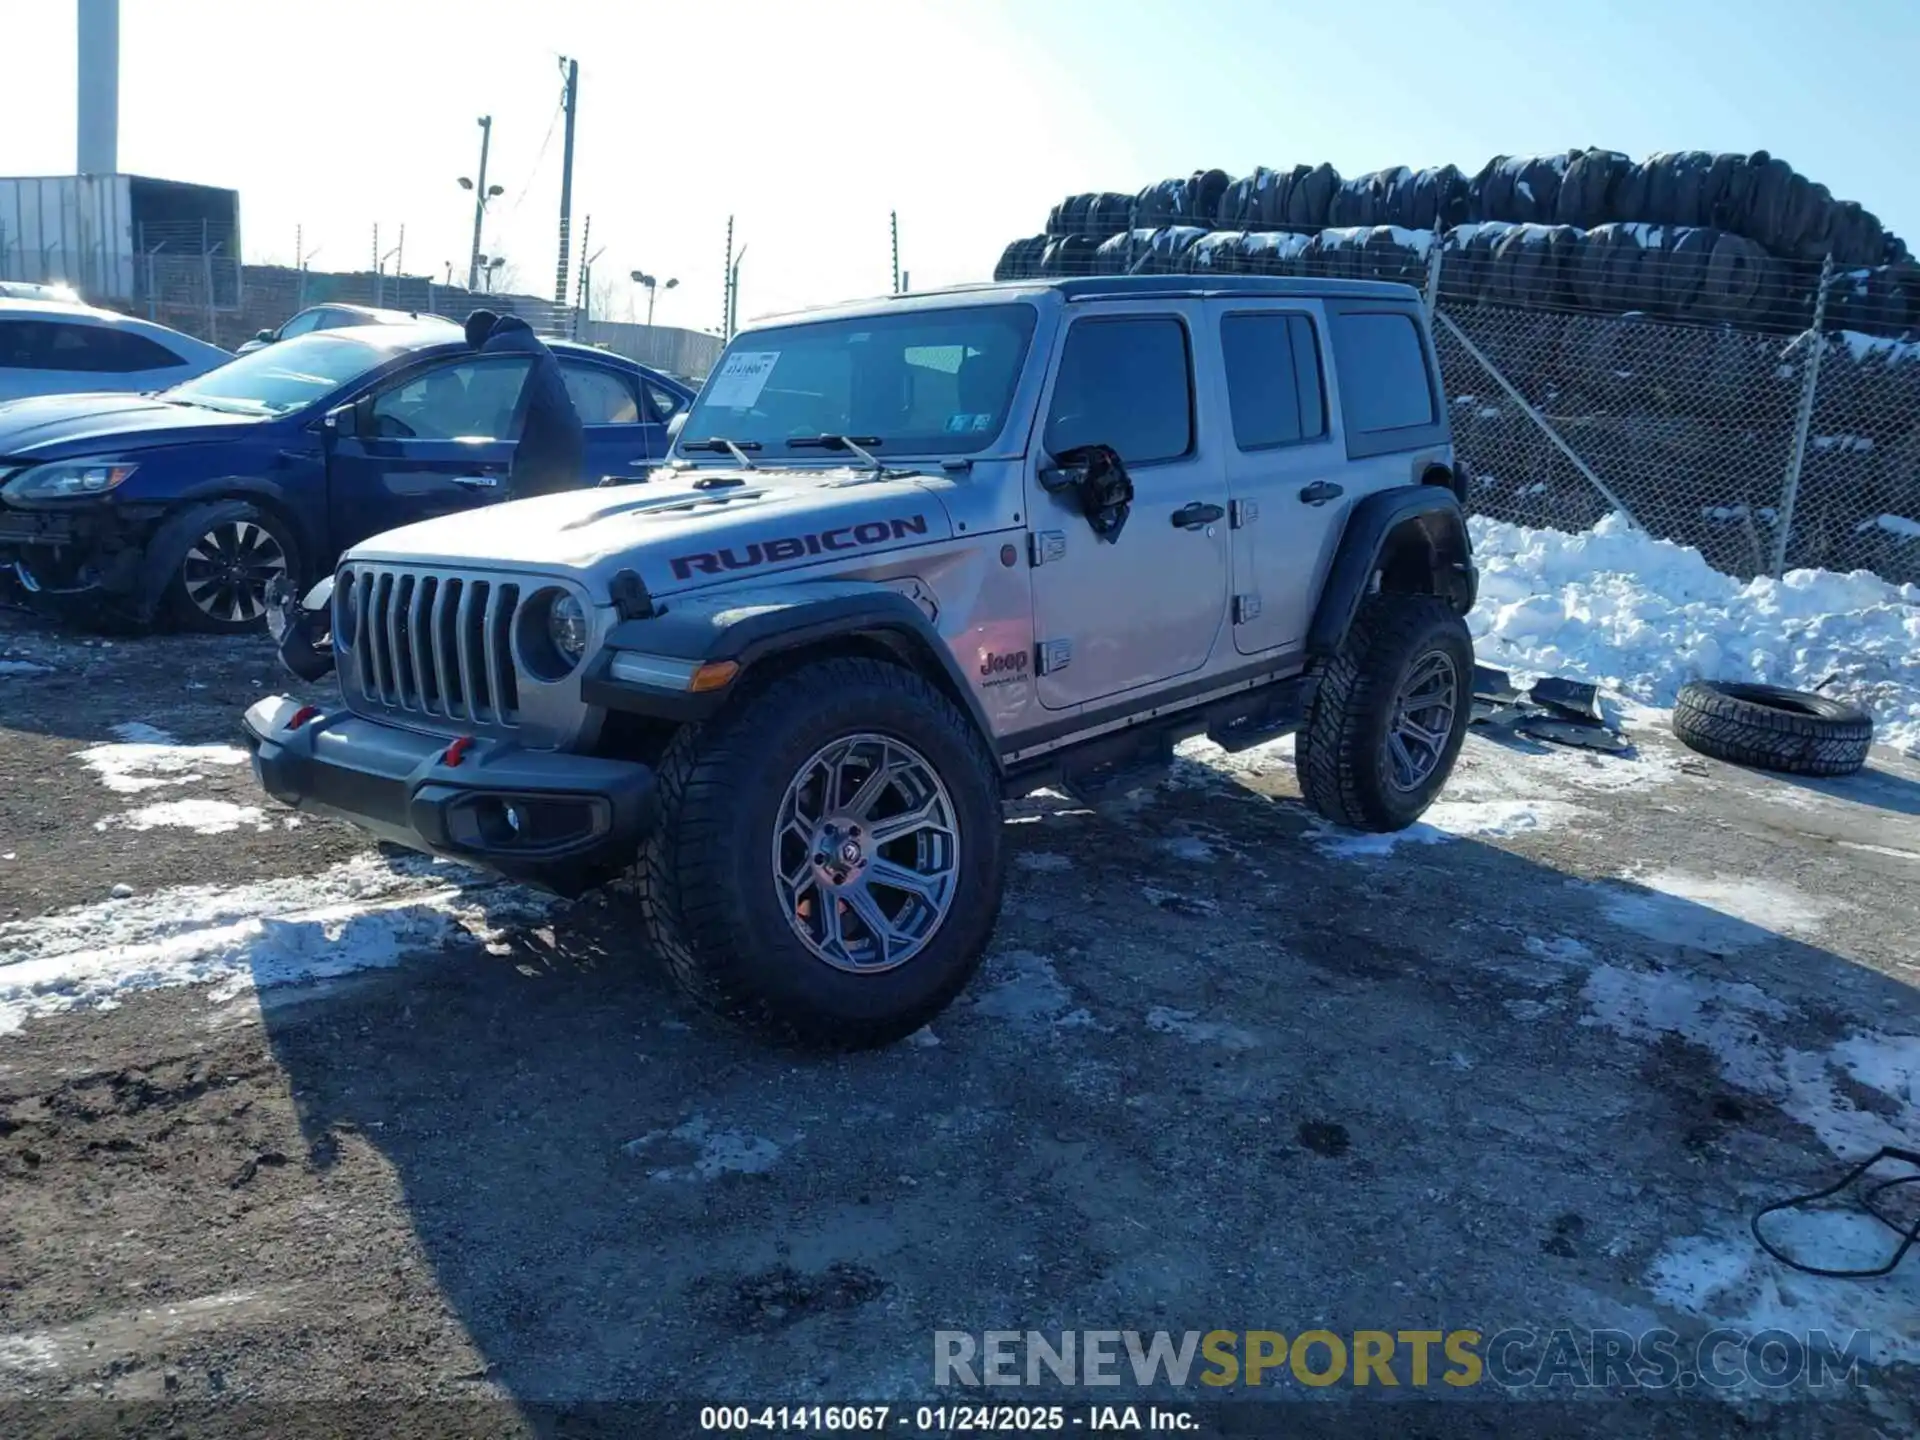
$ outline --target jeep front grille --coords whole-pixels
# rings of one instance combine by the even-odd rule
[[[510,729],[519,725],[519,698],[511,644],[512,626],[521,597],[521,585],[468,574],[422,571],[356,562],[342,571],[336,589],[336,632],[346,643],[336,645],[340,673],[357,700],[372,708],[432,720]]]

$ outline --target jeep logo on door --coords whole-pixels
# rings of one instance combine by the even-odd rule
[[[715,552],[702,552],[672,557],[671,564],[675,579],[688,579],[696,574],[713,575],[815,556],[879,545],[929,532],[925,516],[921,515],[833,528],[829,530],[750,543],[737,551],[731,547]]]
[[[1014,683],[1025,678],[1030,664],[1030,655],[1026,650],[1017,652],[991,653],[986,655],[979,669],[979,674],[986,687]]]

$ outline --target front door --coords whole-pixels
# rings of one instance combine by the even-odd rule
[[[1225,461],[1232,506],[1232,558],[1235,648],[1244,655],[1283,652],[1303,646],[1313,608],[1353,498],[1345,489],[1344,455],[1330,430],[1326,393],[1322,314],[1313,302],[1257,307],[1242,301],[1213,301],[1233,443]]]
[[[1063,709],[1199,671],[1215,650],[1226,614],[1228,565],[1227,490],[1219,456],[1200,443],[1196,415],[1193,330],[1200,310],[1142,313],[1117,305],[1089,306],[1067,329],[1049,394],[1042,452],[1031,462],[1027,490],[1033,546],[1032,594],[1038,654],[1037,692],[1044,707]],[[1039,475],[1061,453],[1095,443],[1117,450],[1135,487],[1131,513],[1116,541],[1097,537],[1071,492],[1047,492]]]
[[[374,534],[504,498],[522,414],[521,399],[532,361],[527,356],[469,356],[442,361],[391,382],[351,412],[357,418],[351,433],[336,433],[329,456],[328,485],[330,516],[336,543],[341,549]]]

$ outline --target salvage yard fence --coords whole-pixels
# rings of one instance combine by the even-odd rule
[[[1425,285],[1471,512],[1523,525],[1579,532],[1616,510],[1653,535],[1695,547],[1720,571],[1746,579],[1801,568],[1871,571],[1894,582],[1920,582],[1920,343],[1834,328],[1830,298],[1853,278],[1829,265],[1807,268],[1805,324],[1795,329],[1658,315],[1658,296],[1628,293],[1622,314],[1468,298],[1475,286],[1448,281],[1452,252],[1434,249]]]

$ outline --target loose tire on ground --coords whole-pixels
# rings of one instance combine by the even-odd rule
[[[804,666],[740,696],[717,719],[680,731],[658,765],[658,822],[631,872],[651,942],[676,981],[705,1008],[777,1040],[841,1049],[889,1044],[926,1024],[960,993],[977,968],[996,923],[1004,879],[1000,793],[994,763],[973,723],[936,687],[908,669],[866,658],[839,658]],[[881,736],[925,761],[951,810],[955,875],[942,918],[895,968],[855,973],[822,959],[800,936],[802,926],[819,921],[825,890],[787,892],[775,873],[792,785],[827,748],[857,736]],[[872,848],[868,858],[901,862],[901,851]],[[835,925],[864,935],[865,927],[842,918]],[[832,899],[836,916],[852,908]],[[909,915],[903,904],[890,919]]]
[[[1304,799],[1322,817],[1353,829],[1382,832],[1404,829],[1423,814],[1448,779],[1462,744],[1471,713],[1472,642],[1464,621],[1446,602],[1432,596],[1383,593],[1366,599],[1340,652],[1325,666],[1306,724],[1296,738],[1296,771]],[[1391,741],[1403,686],[1423,674],[1449,673],[1445,730],[1434,750],[1431,767],[1410,786],[1398,781]],[[1436,684],[1430,691],[1437,698],[1444,690]],[[1438,704],[1421,714],[1438,715]]]
[[[1867,760],[1873,737],[1872,717],[1859,706],[1814,693],[1758,684],[1694,681],[1681,688],[1670,723],[1676,736],[1691,748],[1710,757],[1745,766],[1807,776],[1842,776],[1857,772]]]

